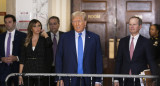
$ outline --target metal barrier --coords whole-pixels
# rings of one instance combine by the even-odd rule
[[[91,81],[91,86],[92,86],[92,81],[93,77],[100,77],[101,79],[102,86],[103,86],[103,79],[106,78],[112,78],[112,86],[114,86],[114,79],[117,78],[122,78],[122,79],[124,83],[125,78],[133,78],[135,84],[135,79],[138,78],[143,78],[146,82],[146,79],[149,79],[147,78],[152,79],[156,79],[157,81],[158,76],[148,75],[130,75],[120,74],[122,75],[118,74],[66,74],[58,73],[60,74],[56,73],[21,73],[23,74],[19,73],[11,73],[13,74],[9,74],[6,78],[5,80],[6,86],[7,86],[7,82],[10,77],[15,76],[22,76],[26,77],[24,76],[30,77],[34,77],[32,76],[37,77],[43,77],[41,76],[46,77],[59,77],[59,79],[62,77],[71,77],[69,78],[74,77],[90,77]],[[146,86],[145,83],[144,86]],[[70,81],[71,83],[71,78]],[[156,86],[158,86],[157,84]]]

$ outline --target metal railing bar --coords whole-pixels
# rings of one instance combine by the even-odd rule
[[[121,77],[128,78],[158,78],[158,76],[152,75],[134,75],[120,74],[69,74],[55,73],[22,73],[24,74],[18,73],[12,73],[8,75],[6,79],[8,79],[8,77],[15,76],[23,76],[21,75],[26,76],[54,76],[69,77],[102,77],[113,78],[111,77],[118,78],[123,78]]]
[[[109,78],[123,78],[121,77],[126,78],[158,78],[158,76],[153,75],[155,76],[151,75],[135,75],[121,74],[122,75],[116,74],[70,74],[56,73],[12,73],[10,74],[6,77],[5,82],[7,82],[9,78],[9,77],[14,76],[29,76],[27,77],[34,76],[55,76],[59,77],[60,80],[62,76],[63,77],[103,77],[106,78],[104,77]]]

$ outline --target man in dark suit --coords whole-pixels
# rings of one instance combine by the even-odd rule
[[[119,44],[118,51],[116,59],[116,63],[115,72],[117,74],[124,74],[137,75],[139,74],[144,70],[148,68],[148,63],[152,74],[155,74],[156,71],[155,70],[157,66],[156,65],[154,59],[153,49],[151,44],[150,40],[146,38],[139,34],[139,32],[142,26],[142,20],[138,17],[137,17],[134,16],[129,19],[129,30],[131,34],[130,36],[125,37],[120,40]],[[134,84],[133,79],[125,79],[124,84],[124,86],[133,86]],[[115,80],[114,86],[122,86],[123,82],[120,78],[118,82],[118,80]],[[140,86],[140,84],[139,79],[136,79],[135,86]]]
[[[77,11],[72,14],[72,24],[74,28],[74,30],[68,32],[63,34],[60,39],[59,42],[56,54],[56,73],[62,73],[81,74],[102,74],[102,68],[103,64],[102,59],[102,53],[100,44],[100,40],[99,36],[94,33],[90,32],[85,29],[87,22],[87,20],[85,12],[84,12]],[[65,85],[63,86],[80,86],[81,83],[81,86],[92,86],[90,85],[91,81],[90,78],[71,78],[71,82],[70,84],[69,78],[63,77],[62,77],[60,82],[61,84],[61,86]],[[94,78],[93,81],[93,85],[98,86],[100,86],[100,79],[98,78]],[[58,82],[59,84],[59,81]]]
[[[8,74],[13,73],[18,73],[19,71],[19,61],[18,63],[20,56],[19,57],[20,53],[20,49],[22,41],[26,36],[26,34],[18,31],[16,29],[16,21],[15,16],[9,14],[5,16],[4,19],[5,24],[7,31],[1,34],[0,35],[0,86],[5,86],[5,79]],[[8,80],[8,86],[11,86],[12,83],[14,83],[14,86],[18,86],[18,77],[13,77]]]
[[[53,47],[51,47],[49,51],[52,51],[52,53],[47,53],[50,55],[52,56],[50,57],[54,57],[53,58],[51,66],[51,71],[49,72],[54,73],[55,73],[55,56],[58,42],[60,37],[64,32],[59,31],[60,24],[60,20],[57,16],[53,16],[49,18],[48,21],[49,30],[51,31],[47,32],[48,35],[51,39],[53,43]],[[54,82],[54,78],[51,78],[51,86],[56,86],[56,82]]]

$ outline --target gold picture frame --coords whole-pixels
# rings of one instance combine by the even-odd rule
[[[6,14],[6,12],[0,12],[0,26],[4,26],[4,17]]]

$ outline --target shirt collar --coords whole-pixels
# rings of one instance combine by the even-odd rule
[[[57,37],[59,35],[59,31],[57,31],[56,34]],[[51,32],[50,32],[53,37],[55,35]]]
[[[15,29],[11,32],[7,31],[7,34],[12,33],[10,34],[15,34]]]
[[[135,36],[133,36],[131,34],[130,39],[132,39],[132,37],[134,37],[134,39],[138,39],[138,38],[140,34],[139,33]]]
[[[81,33],[82,33],[82,36],[85,36],[86,32],[85,28]],[[79,36],[79,33],[75,31],[76,38],[77,37]]]

